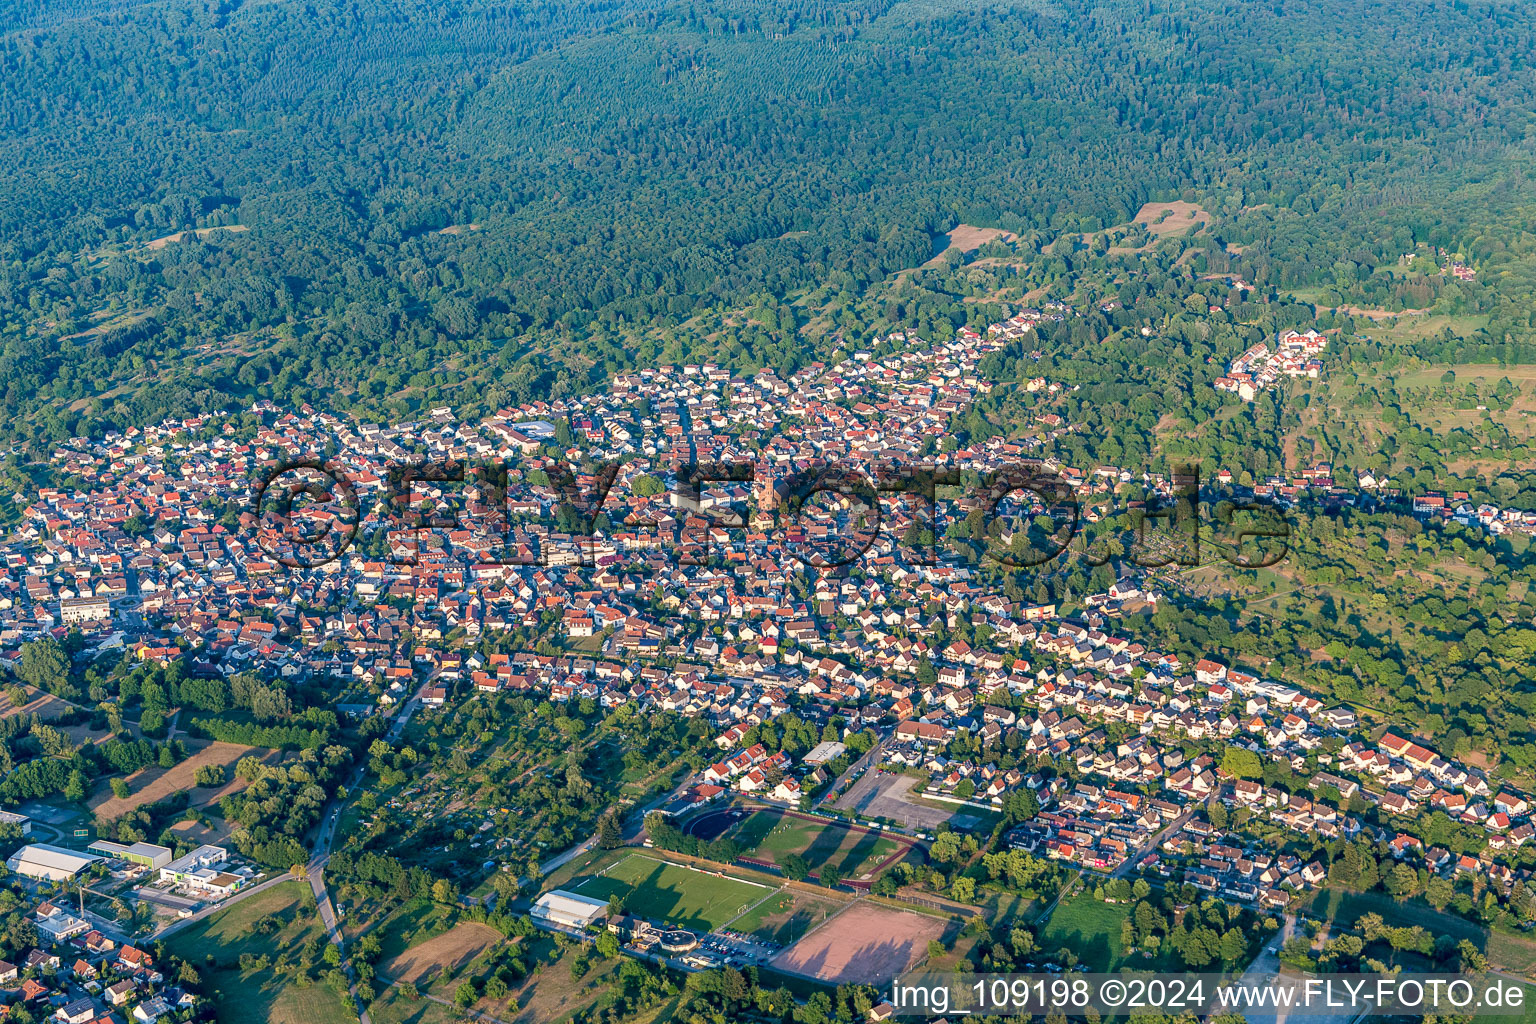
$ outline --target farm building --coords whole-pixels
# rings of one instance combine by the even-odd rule
[[[601,920],[607,915],[607,902],[561,890],[555,890],[541,896],[535,903],[532,909],[533,917],[569,927],[584,928]]]

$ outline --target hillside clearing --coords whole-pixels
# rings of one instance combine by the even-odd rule
[[[418,982],[428,977],[457,971],[502,939],[501,933],[487,925],[475,922],[461,922],[442,934],[416,945],[381,965],[382,975],[397,981]]]
[[[130,793],[125,799],[112,796],[110,788],[104,786],[89,799],[88,806],[100,817],[113,820],[143,805],[156,803],[176,793],[189,792],[191,806],[205,806],[244,788],[247,782],[234,776],[235,765],[245,755],[254,754],[266,761],[278,756],[278,752],[236,744],[214,741],[170,769],[147,767],[127,777]],[[199,787],[195,785],[196,771],[204,765],[217,765],[224,768],[227,782],[220,787]]]

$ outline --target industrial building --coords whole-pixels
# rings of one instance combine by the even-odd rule
[[[562,890],[555,890],[540,897],[533,906],[531,913],[534,918],[573,928],[583,929],[605,918],[607,914],[607,902]]]
[[[169,848],[143,842],[137,842],[130,845],[124,845],[104,840],[99,840],[87,848],[92,852],[97,853],[105,857],[123,860],[153,869],[158,869],[169,865],[173,858],[173,851]]]
[[[27,877],[55,881],[70,879],[103,858],[96,856],[45,844],[31,844],[19,848],[8,858],[6,865],[9,870]]]

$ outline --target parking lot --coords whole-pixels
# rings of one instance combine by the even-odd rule
[[[834,806],[839,810],[852,811],[867,817],[888,819],[912,828],[932,830],[951,819],[953,811],[916,803],[910,799],[909,792],[917,780],[911,776],[870,770],[844,793]]]
[[[709,950],[731,961],[742,963],[765,963],[783,948],[778,944],[727,929],[723,929],[701,938],[700,948]]]

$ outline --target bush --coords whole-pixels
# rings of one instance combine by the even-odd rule
[[[195,771],[195,784],[200,787],[218,787],[224,785],[226,781],[226,774],[224,766],[215,764],[201,765]]]

